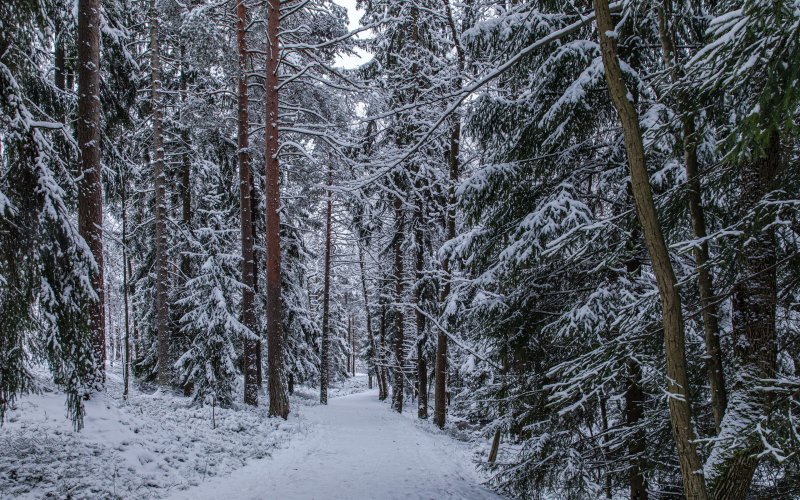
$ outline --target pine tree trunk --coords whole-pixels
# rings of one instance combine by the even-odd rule
[[[64,36],[64,27],[61,18],[55,15],[54,22],[55,39],[54,44],[54,81],[56,88],[62,92],[66,90],[66,57],[64,44],[63,40]]]
[[[124,326],[125,330],[124,345],[124,356],[123,379],[124,386],[123,393],[123,397],[127,400],[129,394],[131,359],[130,327],[129,310],[129,281],[130,279],[128,261],[127,214],[127,200],[126,179],[122,179],[121,199],[122,205],[121,209],[122,215],[122,239],[123,261],[123,289],[124,311]]]
[[[607,0],[594,0],[596,20],[606,78],[610,93],[622,125],[631,177],[631,183],[638,216],[655,274],[661,300],[668,385],[670,418],[672,430],[678,453],[685,494],[690,499],[705,500],[707,496],[702,470],[702,464],[696,448],[691,416],[682,311],[676,279],[663,234],[656,212],[644,156],[644,147],[637,112],[629,97],[629,92],[623,80],[617,53],[613,24]]]
[[[501,438],[501,432],[499,428],[495,432],[492,442],[489,454],[487,459],[488,463],[492,464],[496,462],[497,457],[499,450],[499,446]]]
[[[247,47],[246,43],[247,11],[243,0],[239,0],[236,4],[237,21],[236,26],[236,34],[239,57],[239,76],[237,88],[238,106],[238,132],[237,137],[240,193],[240,212],[242,267],[242,282],[244,286],[242,294],[242,316],[243,324],[255,336],[256,324],[254,305],[255,282],[253,240],[253,230],[249,141],[249,102],[247,82]],[[258,404],[258,347],[256,338],[246,338],[244,342],[244,403],[255,406]]]
[[[756,205],[773,186],[780,162],[780,143],[778,131],[773,131],[768,149],[762,158],[751,160],[740,168],[741,201],[744,210],[756,210],[756,217],[751,231],[737,258],[737,279],[733,289],[732,314],[733,358],[736,376],[732,383],[730,404],[723,420],[719,439],[709,459],[711,466],[709,472],[715,500],[744,499],[748,493],[763,445],[761,439],[753,434],[753,428],[766,417],[771,400],[769,394],[759,389],[760,379],[774,379],[777,367],[776,311],[777,295],[776,273],[777,255],[774,229],[766,226],[765,214]]]
[[[421,196],[418,192],[414,216],[415,228],[415,273],[416,283],[414,289],[414,302],[416,307],[415,316],[415,321],[417,344],[417,373],[418,395],[418,418],[428,419],[427,362],[424,348],[427,341],[427,335],[425,331],[425,319],[422,309],[422,298],[424,274],[424,255],[423,209]],[[418,185],[418,190],[422,187]]]
[[[692,249],[698,273],[698,285],[706,351],[706,366],[716,430],[719,434],[722,419],[727,405],[727,395],[725,384],[719,333],[719,325],[712,277],[708,266],[709,258],[709,249],[706,240],[707,234],[704,209],[702,203],[701,185],[697,152],[697,139],[694,116],[690,111],[686,96],[681,92],[678,96],[678,107],[682,115],[682,129],[688,200],[694,238],[703,241]],[[669,70],[672,82],[677,85],[683,73],[678,65],[674,40],[674,29],[667,23],[668,16],[672,14],[671,0],[664,0],[663,7],[658,10],[658,24],[664,62]]]
[[[351,347],[351,372],[353,377],[357,376],[356,375],[356,348],[355,333],[352,327],[352,317],[348,316],[348,334],[350,339]]]
[[[404,237],[404,217],[402,201],[397,195],[394,200],[395,225],[394,244],[394,269],[395,291],[394,324],[395,328],[394,349],[395,364],[392,397],[392,406],[395,411],[402,413],[404,396],[404,364],[405,360],[403,302],[404,297],[403,274],[403,253],[402,244]]]
[[[636,429],[628,434],[627,443],[629,460],[628,479],[631,500],[648,500],[647,486],[644,477],[645,463],[644,456],[647,444],[645,431],[641,428],[642,420],[644,416],[645,394],[642,385],[642,378],[641,367],[636,359],[630,358],[627,363],[627,372],[626,389],[624,398],[625,406],[625,421],[629,429]],[[627,249],[630,257],[626,262],[626,270],[631,280],[635,280],[641,273],[641,260],[638,256],[638,243],[641,236],[639,228],[635,226],[631,232]]]
[[[379,361],[380,369],[382,373],[382,387],[379,393],[379,400],[384,400],[388,398],[389,390],[389,372],[386,366],[386,359],[385,355],[386,351],[386,320],[387,313],[385,304],[381,304],[381,313],[379,335],[380,333],[380,348],[378,357]]]
[[[100,86],[100,0],[78,0],[78,119],[76,123],[76,133],[79,150],[80,180],[78,184],[78,222],[80,234],[86,241],[96,264],[90,275],[91,286],[97,296],[87,307],[92,333],[93,352],[97,366],[99,380],[92,382],[101,385],[105,382],[106,341],[105,336],[103,258],[103,210],[101,172],[101,133]]]
[[[460,168],[459,158],[461,133],[461,119],[459,113],[454,113],[452,127],[450,132],[448,161],[449,171],[449,180],[447,206],[445,225],[446,239],[451,241],[456,235],[456,199],[455,188],[458,181]],[[447,392],[446,378],[447,368],[447,337],[446,332],[439,330],[437,334],[437,342],[434,377],[435,383],[434,397],[435,401],[434,416],[434,422],[439,428],[444,428],[446,422]],[[454,45],[458,58],[458,71],[460,76],[465,71],[465,54],[456,27],[449,0],[443,0]],[[444,273],[444,283],[441,294],[440,302],[445,305],[450,295],[452,284],[452,276],[449,256],[445,256],[442,266]],[[455,90],[460,90],[462,86],[462,79],[459,75],[454,83]],[[445,325],[449,325],[449,321],[445,318]]]
[[[259,291],[258,281],[259,275],[257,271],[259,268],[258,254],[254,251],[257,245],[257,217],[256,213],[259,206],[256,189],[255,179],[252,167],[250,170],[250,194],[251,216],[252,239],[254,248],[253,257],[253,267],[254,271],[253,284],[254,297],[258,297]],[[263,385],[263,369],[262,354],[263,350],[261,333],[260,330],[254,332],[258,337],[256,344],[256,356],[257,384],[260,389]]]
[[[270,398],[269,415],[288,418],[289,404],[285,388],[284,369],[281,291],[280,215],[279,163],[278,158],[279,143],[278,132],[279,111],[278,88],[278,70],[280,57],[279,42],[279,30],[280,0],[268,0],[267,40],[269,45],[266,68],[265,90],[266,112],[265,137],[266,141],[265,154],[266,158],[265,181],[266,217],[266,300],[269,391]]]
[[[172,377],[172,367],[170,361],[170,341],[168,291],[169,275],[167,255],[166,200],[166,183],[164,166],[163,126],[161,92],[161,72],[158,13],[156,0],[150,0],[150,48],[151,80],[151,99],[153,126],[153,159],[155,195],[155,263],[156,271],[155,310],[156,314],[155,323],[157,335],[157,352],[158,382],[162,385],[169,385]]]
[[[320,404],[328,404],[328,397],[330,352],[330,276],[331,262],[332,210],[332,164],[329,162],[328,171],[328,187],[326,201],[326,217],[324,270],[323,283],[323,309],[322,328],[320,382]]]
[[[641,384],[641,369],[638,363],[634,361],[628,361],[628,373],[627,386],[625,394],[625,413],[626,423],[629,428],[637,428],[628,440],[628,453],[631,462],[629,466],[629,483],[631,500],[648,500],[648,493],[643,473],[644,467],[644,455],[646,447],[645,431],[640,427],[644,412],[644,394]]]
[[[188,78],[186,69],[185,52],[185,45],[182,43],[180,47],[180,91],[181,109],[180,116],[181,128],[180,135],[182,144],[181,163],[181,174],[180,187],[182,223],[185,231],[191,231],[191,191],[190,187],[191,169],[191,165],[189,153],[190,145],[190,139],[188,127],[186,126],[184,112],[186,105],[188,85]],[[181,271],[183,279],[187,279],[191,274],[190,264],[191,260],[187,252],[181,257]]]

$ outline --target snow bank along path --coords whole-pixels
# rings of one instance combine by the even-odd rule
[[[331,399],[328,406],[304,407],[301,412],[308,425],[306,435],[295,434],[287,448],[277,450],[271,458],[257,460],[227,476],[213,477],[196,487],[176,493],[175,499],[245,499],[288,500],[379,499],[500,499],[497,495],[479,484],[480,480],[469,458],[466,446],[432,430],[421,429],[412,417],[393,413],[386,404],[379,402],[375,390]]]

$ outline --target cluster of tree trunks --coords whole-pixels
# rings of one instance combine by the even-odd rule
[[[622,125],[636,210],[656,278],[661,300],[669,398],[670,421],[679,459],[685,497],[693,499],[745,499],[758,463],[757,455],[764,445],[755,437],[732,446],[723,441],[711,453],[712,462],[705,472],[711,474],[707,482],[694,436],[685,352],[684,325],[675,275],[655,207],[647,169],[638,114],[622,76],[618,57],[613,23],[607,0],[594,0],[596,20],[607,84]],[[733,358],[738,374],[731,388],[735,404],[729,405],[723,376],[712,282],[708,267],[708,248],[705,241],[695,248],[708,363],[708,376],[715,422],[721,437],[727,437],[728,425],[733,428],[766,415],[770,399],[755,388],[755,380],[773,377],[776,369],[775,320],[776,289],[774,232],[761,226],[757,210],[752,232],[738,257],[737,278],[732,302]],[[752,160],[741,166],[740,187],[742,207],[753,209],[773,184],[780,162],[780,144],[778,132],[771,129],[769,146]],[[702,239],[706,234],[700,187],[695,129],[692,116],[684,108],[683,127],[684,151],[688,182],[690,215],[695,236]],[[664,57],[674,82],[680,77],[675,57],[674,35],[667,25],[670,3],[666,0],[659,13],[659,29]],[[643,484],[631,467],[631,498],[642,498]],[[631,407],[627,418],[641,410]],[[627,398],[633,401],[638,396],[635,390]],[[679,106],[683,105],[683,96],[679,96]]]

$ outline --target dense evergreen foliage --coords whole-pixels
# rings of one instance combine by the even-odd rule
[[[346,8],[331,0],[250,2],[104,0],[96,13],[88,0],[7,0],[0,4],[0,421],[21,395],[38,390],[34,371],[44,366],[67,395],[67,416],[81,429],[85,400],[104,388],[105,362],[129,364],[141,389],[169,388],[201,405],[270,404],[270,415],[287,416],[284,386],[315,385],[326,404],[328,383],[366,370],[396,412],[415,404],[415,413],[443,428],[465,430],[490,449],[480,462],[496,490],[517,498],[794,498],[800,493],[800,30],[798,0],[597,0],[586,2],[463,0],[357,0],[361,28],[349,31]],[[342,57],[365,54],[357,68],[342,69]],[[99,67],[91,63],[91,34],[99,38]],[[88,134],[99,127],[100,156]],[[86,11],[101,19],[85,26]]]

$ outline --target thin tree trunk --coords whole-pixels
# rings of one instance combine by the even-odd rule
[[[355,333],[352,327],[352,318],[348,313],[348,334],[350,339],[351,345],[351,373],[354,378],[356,374],[356,350]]]
[[[122,183],[121,197],[122,207],[122,239],[123,261],[123,289],[124,311],[124,325],[125,329],[123,379],[124,385],[123,396],[127,401],[129,393],[131,359],[130,336],[129,311],[129,279],[127,225],[127,212],[126,179],[123,178]]]
[[[702,470],[702,464],[696,448],[694,432],[692,427],[682,312],[676,279],[663,234],[656,212],[644,156],[644,149],[637,111],[628,96],[629,92],[623,80],[617,53],[614,31],[608,0],[594,0],[596,20],[606,78],[613,103],[619,115],[622,125],[631,177],[631,182],[636,208],[655,274],[661,300],[669,397],[668,401],[672,431],[678,453],[685,494],[690,499],[705,500],[707,496]]]
[[[325,255],[324,259],[323,293],[323,307],[322,330],[320,380],[320,404],[327,404],[328,400],[329,371],[330,329],[330,285],[332,218],[332,164],[329,163],[328,170],[326,205]]]
[[[54,22],[55,33],[54,48],[54,81],[56,88],[62,92],[66,90],[66,55],[63,41],[64,33],[64,27],[60,18],[56,15]]]
[[[461,133],[461,122],[459,113],[454,113],[452,127],[450,132],[448,161],[449,169],[448,203],[445,222],[446,240],[453,240],[456,235],[456,200],[455,187],[458,181],[460,168],[459,157]],[[447,392],[446,378],[447,368],[447,339],[446,332],[439,330],[437,334],[437,344],[434,377],[435,381],[434,400],[435,398],[434,421],[439,428],[444,428],[446,422]],[[459,75],[456,79],[454,86],[456,90],[460,90],[462,86],[461,76],[465,68],[465,54],[456,27],[449,0],[443,0],[454,45],[458,58],[458,67]],[[449,256],[445,256],[442,265],[444,273],[444,282],[441,294],[440,302],[445,305],[451,293],[452,281],[451,265]],[[444,324],[448,325],[449,321],[445,318]]]
[[[629,491],[631,500],[648,500],[647,486],[644,478],[646,442],[646,434],[641,426],[644,415],[645,394],[642,385],[641,365],[633,358],[629,358],[627,364],[627,375],[625,397],[625,420],[629,429],[635,429],[627,439],[628,454],[630,462],[628,472]],[[639,228],[634,226],[628,242],[628,251],[630,256],[626,263],[626,270],[631,280],[635,280],[641,273],[641,260],[638,256]]]
[[[708,265],[709,253],[704,209],[702,203],[701,187],[697,149],[697,138],[694,115],[692,114],[685,95],[681,92],[678,96],[677,103],[682,116],[682,129],[688,200],[693,231],[695,238],[703,241],[692,249],[698,273],[698,285],[706,351],[706,366],[711,396],[712,409],[717,434],[719,433],[722,419],[727,405],[727,394],[725,383],[719,334],[719,325],[712,276]],[[672,13],[671,0],[664,0],[663,7],[658,10],[658,24],[664,62],[670,70],[671,79],[674,84],[678,83],[682,75],[676,57],[674,29],[668,24],[667,17]]]
[[[382,383],[383,383],[381,391],[382,397],[379,394],[379,400],[384,400],[388,398],[389,388],[389,372],[386,366],[386,359],[385,355],[386,351],[386,320],[387,313],[385,304],[381,304],[381,313],[379,335],[380,333],[380,347],[379,356],[380,369],[382,372]]]
[[[270,400],[269,415],[287,418],[289,411],[289,403],[285,388],[284,371],[281,289],[280,220],[280,198],[279,179],[280,173],[278,157],[279,144],[278,131],[279,111],[278,88],[278,70],[280,57],[279,42],[279,30],[280,0],[268,0],[267,36],[269,47],[266,68],[265,90],[266,112],[265,137],[266,141],[265,154],[266,158],[265,181],[266,217],[266,300],[269,388]]]
[[[414,216],[415,224],[415,273],[416,283],[414,289],[414,301],[416,308],[415,321],[417,344],[418,418],[424,419],[428,418],[427,362],[424,348],[427,341],[427,335],[425,329],[425,317],[422,311],[422,298],[424,274],[424,234],[422,225],[423,221],[423,209],[421,196],[419,192],[421,186],[417,185],[418,190]]]
[[[255,179],[252,168],[250,170],[250,193],[251,215],[252,240],[254,249],[253,256],[253,267],[254,271],[253,284],[254,297],[258,297],[259,292],[258,279],[258,255],[255,251],[257,244],[257,217],[256,213],[259,205],[256,192]],[[262,339],[260,330],[254,332],[259,337],[256,342],[257,374],[257,384],[259,389],[263,386]],[[256,328],[259,326],[256,323]]]
[[[404,236],[404,223],[403,202],[397,195],[394,199],[395,224],[394,245],[394,266],[395,294],[394,321],[395,329],[394,348],[395,362],[392,401],[392,406],[395,411],[402,413],[404,396],[404,364],[405,360],[403,302],[404,289],[403,282],[403,253],[402,244]]]
[[[242,294],[242,317],[244,326],[254,335],[256,328],[254,305],[254,272],[251,185],[249,142],[249,115],[248,108],[249,102],[247,82],[247,47],[246,42],[247,10],[243,0],[239,0],[236,4],[237,21],[236,26],[236,34],[239,57],[239,76],[237,89],[238,105],[238,132],[237,137],[240,193],[240,216],[242,256],[242,282],[244,286]],[[248,337],[244,342],[244,403],[254,406],[258,405],[258,360],[256,339]]]
[[[100,86],[100,0],[78,0],[78,119],[76,125],[76,133],[80,157],[80,181],[78,185],[78,212],[79,232],[86,241],[97,267],[90,273],[91,286],[97,296],[87,307],[91,327],[93,351],[100,379],[92,382],[96,384],[105,384],[106,341],[105,337],[103,259],[103,244],[102,240],[103,210],[101,172],[101,133]]]
[[[379,364],[377,347],[372,328],[372,320],[370,312],[369,298],[367,290],[365,266],[363,250],[359,242],[358,247],[362,289],[366,319],[366,326],[369,345],[372,354],[371,358],[371,362],[374,368],[375,376],[379,391],[379,400],[385,399],[386,395],[383,393],[384,387],[382,380],[382,368]]]
[[[132,359],[137,359],[140,353],[140,343],[137,318],[136,315],[136,308],[135,303],[132,299],[130,306],[132,319],[133,341],[132,345],[133,349]],[[135,282],[131,280],[133,279],[132,260],[129,254],[126,263],[130,282],[129,284],[131,297],[135,297]]]
[[[613,495],[612,484],[612,479],[610,471],[610,464],[606,456],[609,450],[609,438],[608,433],[609,429],[607,411],[607,404],[606,397],[602,396],[599,401],[599,405],[601,420],[602,439],[603,443],[602,454],[606,467],[605,478],[605,490],[606,498],[612,499]]]
[[[495,432],[490,450],[488,457],[488,463],[495,463],[496,461],[499,450],[499,446],[501,438],[501,432],[498,427]]]
[[[644,466],[644,455],[646,443],[644,430],[639,427],[644,414],[644,394],[641,384],[641,369],[638,363],[631,360],[628,364],[628,373],[627,386],[625,394],[625,412],[626,424],[630,427],[637,427],[628,441],[628,452],[631,462],[629,466],[629,483],[631,500],[648,500],[648,494],[643,474]]]
[[[156,315],[155,322],[158,345],[157,353],[158,381],[160,385],[168,385],[172,377],[172,369],[170,361],[170,344],[168,290],[169,283],[167,253],[166,204],[166,183],[164,166],[163,126],[161,92],[161,72],[158,13],[156,0],[150,0],[150,14],[151,100],[153,123],[153,157],[155,196],[155,258],[156,276],[155,305]]]
[[[182,144],[180,192],[182,208],[181,207],[182,222],[185,230],[191,230],[191,191],[190,187],[191,169],[191,165],[189,153],[190,143],[189,132],[185,122],[184,110],[186,106],[188,83],[185,58],[185,45],[182,43],[180,47],[180,93],[181,106],[180,116],[181,128],[180,135]],[[188,253],[184,253],[181,259],[181,272],[183,279],[187,279],[191,274],[191,260]]]

